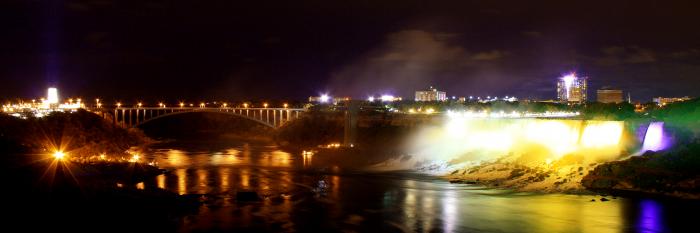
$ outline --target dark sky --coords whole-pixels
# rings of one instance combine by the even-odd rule
[[[653,96],[700,96],[700,4],[695,1],[408,1],[373,0],[369,1],[187,1],[105,0],[55,1],[4,0],[0,5],[0,98],[43,96],[46,86],[57,85],[63,95],[129,100],[268,99],[302,99],[322,92],[363,98],[370,94],[390,93],[412,98],[413,91],[432,85],[447,91],[449,96],[510,95],[548,99],[555,97],[555,80],[563,72],[574,71],[590,77],[590,96],[600,86],[614,86],[631,92],[633,99],[647,101]]]

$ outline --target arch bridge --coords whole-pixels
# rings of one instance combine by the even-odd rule
[[[125,128],[136,127],[153,120],[179,114],[198,112],[217,113],[230,115],[254,121],[260,124],[273,128],[278,128],[289,122],[300,118],[306,110],[302,108],[248,108],[226,107],[218,107],[214,108],[210,107],[119,107],[114,109],[110,113],[114,124]]]

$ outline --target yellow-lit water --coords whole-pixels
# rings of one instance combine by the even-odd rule
[[[521,156],[528,156],[535,162],[542,162],[548,159],[555,160],[567,155],[582,155],[589,161],[612,159],[620,155],[624,123],[620,121],[594,121],[572,120],[534,119],[500,119],[453,118],[445,120],[444,125],[428,126],[414,135],[408,144],[409,149],[418,159],[448,161],[478,161],[492,159],[508,155]]]

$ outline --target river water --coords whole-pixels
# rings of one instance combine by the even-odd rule
[[[374,172],[344,168],[343,164],[319,164],[317,158],[299,153],[286,152],[272,145],[231,141],[225,142],[176,142],[153,145],[151,154],[146,157],[171,172],[139,185],[166,189],[184,195],[200,195],[203,204],[196,213],[184,218],[178,227],[182,232],[241,231],[270,232],[337,232],[344,231],[367,232],[666,232],[689,231],[693,220],[687,212],[700,210],[699,203],[675,200],[615,198],[609,197],[610,201],[600,202],[601,196],[522,193],[465,184],[452,184],[436,177],[410,172]],[[260,200],[236,199],[253,190],[260,196]]]

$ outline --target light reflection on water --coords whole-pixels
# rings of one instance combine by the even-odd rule
[[[181,231],[207,231],[232,230],[277,232],[300,231],[346,231],[369,232],[383,231],[436,232],[661,232],[665,230],[660,204],[653,200],[639,201],[624,199],[614,199],[608,202],[589,201],[597,197],[581,195],[541,194],[516,193],[505,190],[490,189],[464,184],[452,184],[436,178],[409,173],[387,173],[335,172],[340,164],[311,164],[311,156],[289,153],[270,147],[244,145],[209,152],[181,149],[159,149],[151,156],[164,168],[172,171],[142,185],[168,189],[179,194],[206,195],[206,200],[197,214],[186,218],[181,227]],[[263,199],[257,202],[243,202],[235,200],[238,191],[256,191]],[[327,188],[317,192],[321,183],[327,184]]]

